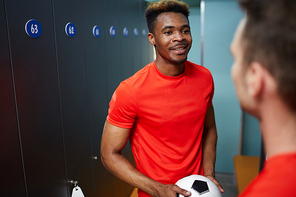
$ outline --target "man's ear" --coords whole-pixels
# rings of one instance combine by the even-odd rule
[[[264,80],[265,68],[258,62],[252,62],[248,68],[247,67],[246,76],[246,81],[248,94],[253,97],[258,97],[261,93],[264,87]]]
[[[153,33],[148,33],[148,37],[149,41],[151,44],[152,45],[154,46],[155,44],[155,37]]]

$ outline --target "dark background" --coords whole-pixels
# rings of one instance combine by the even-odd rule
[[[0,5],[0,133],[0,197],[40,196],[45,197],[60,197],[71,196],[73,185],[70,181],[77,181],[86,197],[117,197],[128,196],[133,188],[111,175],[103,166],[100,159],[100,141],[110,99],[114,91],[121,81],[127,78],[153,60],[153,49],[146,36],[142,36],[142,29],[148,30],[143,16],[146,3],[142,0],[25,0],[21,1],[9,0],[1,0]],[[25,32],[25,23],[31,19],[36,19],[42,25],[42,35],[37,38],[31,38]],[[76,34],[72,39],[65,34],[65,25],[71,21],[76,27]],[[101,34],[99,38],[95,38],[92,34],[92,28],[96,25],[100,26]],[[129,143],[123,153],[130,161],[134,163]],[[116,29],[116,37],[110,36],[109,29],[113,25]],[[128,37],[123,36],[123,27],[128,27],[129,33]],[[135,36],[133,32],[134,28],[138,29],[139,35]]]

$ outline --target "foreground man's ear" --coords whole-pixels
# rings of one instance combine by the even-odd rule
[[[248,68],[247,67],[246,76],[246,80],[247,90],[248,94],[252,97],[258,97],[261,93],[264,87],[264,75],[265,69],[260,63],[256,62],[252,62]]]

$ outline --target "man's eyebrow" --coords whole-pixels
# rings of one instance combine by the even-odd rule
[[[171,29],[176,27],[174,26],[167,26],[163,27],[161,31],[162,31],[166,29]],[[188,27],[189,28],[191,27],[187,24],[180,26],[183,28]]]
[[[182,26],[183,28],[188,27],[189,28],[191,27],[187,24]]]
[[[167,26],[163,27],[161,31],[165,30],[166,29],[170,29],[175,27],[173,26]]]

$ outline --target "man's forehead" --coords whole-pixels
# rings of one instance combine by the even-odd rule
[[[181,13],[168,12],[164,12],[164,13],[159,14],[157,18],[157,23],[165,23],[166,26],[175,26],[176,23],[180,23],[180,22],[185,24],[189,24],[189,22],[185,16]]]
[[[234,35],[233,42],[232,40],[231,46],[238,44],[242,41],[241,40],[244,29],[246,21],[246,19],[244,18],[240,21],[239,25],[238,25]]]

